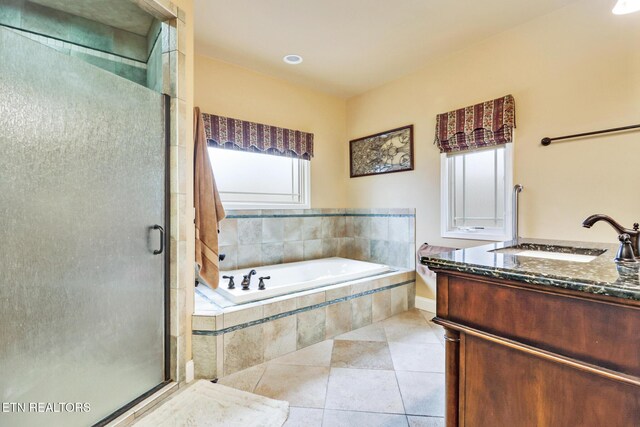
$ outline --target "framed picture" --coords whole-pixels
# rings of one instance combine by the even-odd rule
[[[350,178],[379,174],[414,170],[413,147],[413,124],[403,127],[394,129],[350,141]]]

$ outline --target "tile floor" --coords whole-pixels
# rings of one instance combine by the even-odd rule
[[[284,427],[342,427],[408,426],[413,427],[433,427],[444,426],[444,341],[442,328],[429,321],[434,314],[414,309],[362,328],[358,329],[220,379],[222,384],[276,399],[289,401],[291,406],[290,416]]]

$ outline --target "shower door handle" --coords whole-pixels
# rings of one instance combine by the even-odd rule
[[[155,230],[159,230],[160,232],[160,247],[158,250],[154,250],[152,254],[157,255],[163,253],[164,249],[165,233],[163,227],[157,224],[153,226],[154,231]]]

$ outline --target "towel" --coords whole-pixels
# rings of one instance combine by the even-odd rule
[[[219,196],[208,153],[203,124],[199,108],[195,106],[194,117],[194,194],[195,216],[195,230],[196,234],[195,245],[195,260],[200,269],[200,277],[204,279],[206,283],[214,289],[218,287],[219,279],[219,250],[218,243],[219,223],[226,215]]]
[[[416,253],[417,257],[417,272],[428,282],[427,278],[435,281],[435,274],[426,266],[420,263],[421,257],[426,256],[433,255],[445,252],[452,252],[458,249],[454,248],[429,245],[428,243],[423,243],[420,247]]]

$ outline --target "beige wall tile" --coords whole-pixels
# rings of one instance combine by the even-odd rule
[[[303,241],[285,241],[283,248],[283,262],[296,262],[304,260],[304,245]]]
[[[215,336],[193,335],[192,338],[193,358],[195,371],[195,378],[213,379],[217,377],[217,349],[216,338]]]
[[[308,311],[297,314],[297,350],[319,342],[325,340],[325,331],[326,311],[324,307],[322,308]]]
[[[283,355],[297,350],[297,339],[296,316],[292,315],[264,323],[264,360],[267,361]]]
[[[264,305],[259,305],[249,308],[243,308],[233,311],[227,312],[223,314],[223,327],[226,328],[234,326],[256,320],[263,318],[264,309]]]
[[[297,302],[295,297],[284,299],[283,300],[269,303],[264,305],[264,317],[267,318],[271,316],[295,310]]]
[[[224,375],[228,375],[239,371],[262,363],[264,359],[264,348],[263,325],[261,324],[224,334]]]
[[[408,310],[408,286],[406,285],[397,287],[390,289],[391,299],[391,311],[392,315],[398,314]]]
[[[328,289],[324,292],[326,292],[326,300],[329,301],[339,298],[345,297],[350,295],[351,293],[351,289],[350,285],[340,285],[337,287],[332,289]]]
[[[385,319],[391,316],[391,297],[390,290],[386,290],[372,294],[372,321],[375,322]]]
[[[326,308],[326,320],[325,337],[330,338],[335,336],[352,330],[352,323],[351,303],[347,301],[329,305]]]
[[[307,295],[300,296],[296,298],[297,304],[297,308],[301,308],[310,306],[322,303],[326,301],[326,294],[323,290],[323,292],[317,292],[311,293]]]
[[[366,295],[354,299],[350,301],[352,309],[351,311],[352,315],[352,329],[357,329],[368,325],[372,323],[372,303],[373,295]]]
[[[216,316],[205,316],[193,315],[192,318],[192,330],[215,331],[216,329]]]

